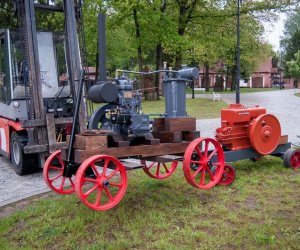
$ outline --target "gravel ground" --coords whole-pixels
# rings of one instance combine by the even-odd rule
[[[299,126],[300,122],[300,114],[299,110],[300,104],[300,98],[293,95],[300,90],[297,89],[293,90],[282,90],[266,92],[249,93],[241,95],[241,103],[248,107],[252,106],[259,105],[267,108],[267,112],[276,115],[279,120],[280,120],[282,128],[282,134],[286,134],[289,135],[289,141],[296,142],[300,139],[295,136],[300,134],[300,130]],[[25,199],[32,196],[50,191],[44,182],[41,171],[37,173],[25,176],[18,176],[12,168],[9,161],[2,157],[0,157],[0,207]],[[220,126],[220,118],[210,119],[197,120],[197,128],[203,137],[214,137],[214,132],[216,128]],[[235,103],[235,94],[221,94],[221,99],[229,103]],[[198,98],[212,98],[212,95],[200,94],[195,96]]]

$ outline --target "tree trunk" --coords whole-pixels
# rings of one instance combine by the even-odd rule
[[[178,35],[180,36],[184,36],[186,29],[187,25],[191,20],[193,11],[194,11],[198,0],[191,0],[193,1],[185,0],[177,0],[177,3],[179,7],[179,11],[178,28]],[[179,47],[176,51],[175,60],[175,66],[177,69],[182,67],[182,48]]]
[[[179,11],[178,28],[178,35],[180,36],[184,36],[185,32],[186,24],[186,16],[187,8],[185,5],[181,4],[179,4]],[[182,50],[183,49],[179,48],[176,50],[175,61],[175,68],[180,69],[182,65]]]
[[[137,10],[135,9],[133,9],[133,16],[135,25],[136,37],[136,38],[138,42],[138,46],[137,50],[138,60],[139,71],[142,72],[143,68],[142,50],[140,39],[141,37],[140,28],[137,15]]]
[[[205,87],[206,91],[209,91],[210,84],[209,71],[210,68],[208,62],[206,62],[204,63],[205,71],[205,78],[204,76],[205,83]]]
[[[162,65],[162,47],[161,43],[158,43],[156,47],[156,70],[160,70],[160,68]],[[156,74],[155,81],[155,86],[156,96],[158,100],[159,98],[159,86],[160,78],[160,74]]]

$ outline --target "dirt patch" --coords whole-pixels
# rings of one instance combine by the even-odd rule
[[[250,196],[246,199],[245,203],[246,207],[252,209],[258,208],[257,207],[257,201],[256,197],[252,196]]]
[[[26,199],[15,202],[16,203],[9,204],[0,208],[0,218],[4,218],[9,216],[14,213],[18,211],[22,211],[34,202],[51,196],[52,192],[51,191],[46,193],[45,193],[34,196],[31,197]]]

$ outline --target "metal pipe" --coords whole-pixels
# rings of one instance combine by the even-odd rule
[[[170,70],[160,70],[148,72],[131,71],[127,70],[121,70],[117,69],[116,72],[116,77],[118,76],[118,72],[129,73],[144,75],[148,75],[162,72],[177,73],[178,73],[178,71]]]
[[[73,124],[68,147],[67,163],[66,165],[68,170],[71,158],[72,154],[74,141],[76,129],[76,126],[78,122],[79,113],[82,95],[83,91],[84,82],[83,80],[84,72],[85,71],[81,70],[80,75],[80,83],[78,87],[75,106],[75,110],[74,112],[72,124]],[[68,173],[68,171],[67,169],[66,173]],[[66,176],[68,176],[67,174]]]
[[[237,28],[236,26],[237,32],[237,42],[236,46],[237,51],[236,58],[236,103],[239,104],[240,102],[240,0],[237,0]]]
[[[105,15],[104,13],[100,13],[98,16],[98,65],[98,79],[101,81],[105,81],[107,80],[106,71],[106,43],[105,24]]]

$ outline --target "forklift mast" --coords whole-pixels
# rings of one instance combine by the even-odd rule
[[[76,126],[76,131],[80,132],[86,128],[86,108],[82,97],[79,112],[78,124],[73,124],[73,116],[81,74],[84,67],[82,63],[84,56],[80,47],[78,33],[81,29],[82,22],[81,1],[71,0],[62,0],[61,5],[40,4],[33,0],[14,0],[18,21],[18,30],[12,30],[4,29],[0,31],[1,46],[0,53],[5,54],[6,68],[2,74],[0,69],[0,80],[3,84],[3,89],[7,97],[4,103],[0,103],[0,129],[0,138],[1,154],[11,158],[12,164],[18,174],[25,174],[33,171],[33,164],[43,166],[46,156],[65,145],[66,135],[70,133],[70,127]],[[64,32],[60,33],[49,31],[38,31],[36,21],[36,10],[41,11],[64,13]]]

